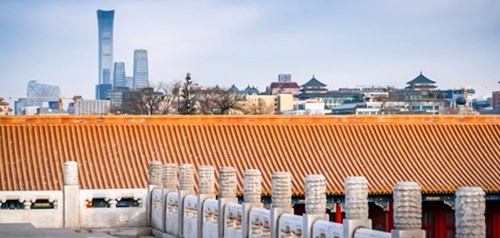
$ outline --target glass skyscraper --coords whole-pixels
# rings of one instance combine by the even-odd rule
[[[148,74],[148,63],[147,50],[143,49],[138,49],[134,51],[134,65],[133,70],[134,70],[133,74],[134,80],[134,88],[142,88],[149,87]]]
[[[113,88],[121,87],[125,87],[127,86],[127,82],[125,68],[125,63],[123,62],[116,62],[114,63],[113,82]]]
[[[96,99],[102,99],[100,95],[105,95],[105,92],[101,92],[98,90],[103,90],[111,88],[113,71],[113,32],[114,10],[107,11],[99,10],[97,11],[98,25],[98,45],[99,57],[98,61],[99,65],[98,69],[99,77],[98,85],[96,87]]]

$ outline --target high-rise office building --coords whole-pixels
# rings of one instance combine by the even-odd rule
[[[121,87],[125,87],[127,84],[126,74],[125,69],[125,63],[123,62],[116,62],[114,63],[113,78],[113,88]]]
[[[134,69],[133,75],[134,79],[134,88],[142,88],[149,87],[148,74],[148,65],[147,50],[143,49],[138,49],[134,51],[134,65],[133,69]]]
[[[99,64],[98,69],[99,79],[98,84],[96,87],[96,99],[104,99],[100,96],[105,95],[105,91],[103,93],[97,90],[104,90],[111,88],[112,81],[111,77],[113,74],[113,30],[114,10],[109,11],[97,10],[98,26],[98,47],[99,55],[98,62]]]

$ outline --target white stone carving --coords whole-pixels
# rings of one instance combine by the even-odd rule
[[[220,192],[219,197],[222,198],[230,198],[235,197],[236,193],[237,185],[237,179],[236,172],[235,168],[231,167],[224,167],[220,169],[219,174],[219,180]]]
[[[247,203],[260,203],[261,201],[261,195],[262,183],[261,172],[258,170],[247,170],[245,171],[244,180],[244,201]]]
[[[305,180],[305,210],[307,214],[325,214],[326,208],[326,178],[322,175],[308,175]]]
[[[344,207],[345,215],[346,219],[368,219],[368,180],[364,177],[347,177],[345,181],[345,202]]]
[[[410,230],[414,229],[416,230],[421,229],[422,213],[421,188],[416,182],[397,182],[394,188],[393,195],[394,225],[395,229],[400,230]]]
[[[292,203],[292,195],[291,174],[288,172],[275,172],[272,176],[272,208],[290,208]]]
[[[460,238],[471,237],[486,237],[485,214],[485,194],[483,190],[479,187],[463,187],[458,189],[456,193],[455,208],[455,215],[456,237]]]
[[[199,169],[199,193],[202,194],[213,194],[214,190],[214,170],[213,166],[200,166]]]
[[[194,169],[192,164],[181,164],[179,167],[179,172],[180,190],[187,191],[194,191]]]
[[[163,165],[163,176],[162,181],[163,179],[163,186],[166,190],[167,189],[175,190],[177,186],[178,172],[178,167],[176,164],[172,163],[168,163]]]
[[[151,161],[149,164],[149,173],[148,184],[151,185],[162,185],[162,163],[158,161]]]
[[[75,161],[68,161],[64,163],[64,185],[78,185],[78,163]]]

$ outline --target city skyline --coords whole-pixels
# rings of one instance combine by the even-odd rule
[[[437,3],[430,1],[406,2],[389,1],[371,2],[323,2],[304,3],[280,1],[272,3],[262,2],[224,4],[218,1],[190,3],[141,2],[124,1],[119,3],[91,1],[81,2],[37,1],[13,2],[0,2],[0,31],[3,37],[0,41],[0,79],[2,83],[0,96],[19,97],[26,95],[25,86],[29,80],[60,86],[62,96],[81,95],[89,99],[93,98],[96,82],[97,56],[98,48],[95,40],[98,34],[95,13],[98,9],[115,10],[114,31],[114,62],[125,62],[127,72],[133,72],[133,49],[148,49],[150,83],[182,80],[186,72],[192,72],[194,82],[209,86],[217,84],[228,87],[235,83],[240,89],[253,84],[263,91],[281,73],[292,74],[292,80],[302,84],[314,75],[331,89],[361,85],[370,85],[403,87],[421,71],[442,88],[469,86],[476,88],[478,96],[491,95],[491,91],[498,90],[500,49],[499,37],[500,3],[492,1],[478,2],[441,1]]]

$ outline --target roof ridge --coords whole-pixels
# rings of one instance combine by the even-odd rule
[[[51,116],[38,115],[34,116],[0,116],[0,125],[11,124],[63,124],[67,125],[82,124],[121,124],[125,123],[132,124],[215,124],[219,125],[226,124],[306,124],[314,123],[318,124],[426,124],[474,124],[489,123],[500,124],[500,116],[492,115],[382,115],[384,116],[376,115],[324,116],[294,116],[272,115],[199,115],[190,116],[168,115],[159,115],[155,116],[147,115],[129,115],[83,116],[67,115]]]

